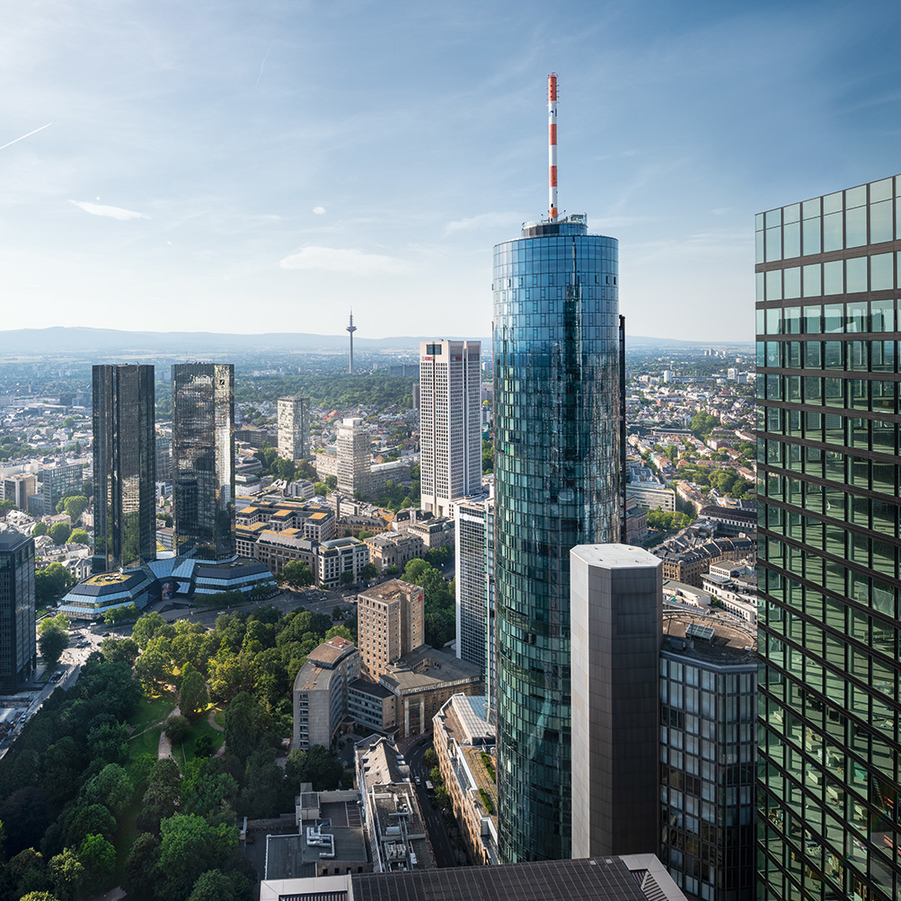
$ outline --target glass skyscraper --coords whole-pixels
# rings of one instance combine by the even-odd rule
[[[899,517],[898,299],[901,286],[901,179],[901,175],[758,214],[757,218],[757,345],[760,649],[763,659],[759,680],[758,891],[759,899],[852,899],[868,901],[901,897],[899,682],[899,587]]]
[[[495,512],[495,560],[499,821],[501,858],[506,862],[566,858],[571,854],[570,549],[576,545],[617,541],[620,534],[620,322],[618,308],[618,240],[589,234],[585,215],[526,225],[521,238],[499,244],[494,248]]]
[[[156,555],[155,432],[155,400],[154,367],[150,365],[94,365],[93,370],[93,412],[94,556],[92,566],[97,573],[132,567],[154,560]]]
[[[192,553],[205,559],[226,560],[235,556],[234,367],[230,364],[202,363],[174,364],[172,371],[173,393],[173,478],[175,545],[178,555]]]

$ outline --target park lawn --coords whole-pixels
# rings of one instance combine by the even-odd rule
[[[192,725],[191,732],[188,738],[184,741],[181,749],[184,760],[190,760],[194,758],[195,751],[197,740],[204,735],[209,735],[213,742],[214,755],[222,745],[224,741],[224,733],[214,729],[209,723],[207,712],[204,712],[198,720]]]
[[[140,701],[136,710],[129,721],[134,730],[128,744],[129,756],[132,761],[144,753],[158,754],[159,739],[163,724],[177,703],[174,694],[166,693],[148,702],[146,698]]]
[[[218,725],[224,729],[226,724],[225,719],[226,721],[225,710],[221,708],[216,710],[214,716],[214,720]]]

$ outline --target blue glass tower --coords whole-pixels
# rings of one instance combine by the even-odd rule
[[[506,862],[568,858],[571,852],[570,549],[576,545],[619,541],[621,501],[620,321],[618,307],[618,241],[613,238],[588,234],[587,217],[575,215],[525,226],[521,238],[498,244],[494,250],[494,320],[496,541],[495,545],[499,823],[501,858]]]

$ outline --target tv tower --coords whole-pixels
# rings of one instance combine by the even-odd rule
[[[348,370],[349,374],[353,374],[353,333],[358,329],[353,323],[353,318],[352,309],[350,310],[349,324],[346,328],[349,334],[349,368]]]

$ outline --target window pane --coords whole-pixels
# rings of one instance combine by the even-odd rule
[[[825,263],[823,268],[824,294],[827,295],[844,293],[843,276],[843,263],[839,260]]]
[[[800,223],[796,222],[783,226],[784,258],[788,259],[800,256],[801,252]]]
[[[873,301],[871,305],[871,327],[872,331],[894,331],[895,326],[894,301],[890,300],[883,301]]]
[[[848,303],[846,314],[847,316],[845,330],[850,333],[860,333],[868,331],[867,322],[867,302]]]
[[[870,197],[871,203],[891,198],[892,194],[892,179],[888,178],[870,184]]]
[[[857,293],[867,291],[867,257],[858,257],[846,260],[846,289],[847,293]]]
[[[784,295],[785,299],[792,299],[800,297],[801,285],[801,272],[800,267],[794,267],[784,270]]]
[[[782,299],[782,270],[773,270],[766,273],[766,299],[769,301]]]
[[[846,247],[855,247],[862,246],[867,243],[867,230],[866,207],[862,206],[853,209],[846,210]]]
[[[840,212],[843,207],[843,200],[841,192],[837,192],[823,197],[823,213],[829,213]]]
[[[824,252],[842,249],[843,245],[843,229],[842,214],[839,212],[824,215],[823,220],[824,231],[823,232],[823,248]]]
[[[824,307],[825,319],[825,326],[824,331],[831,334],[844,332],[844,309],[842,304],[829,304]]]
[[[866,204],[866,195],[867,189],[865,185],[846,190],[845,195],[845,208],[850,209],[856,207],[860,207]]]
[[[781,226],[776,228],[768,228],[766,231],[766,262],[782,260],[782,248],[781,246],[782,232]]]
[[[803,297],[816,297],[822,295],[822,285],[821,268],[820,264],[803,266]]]
[[[822,331],[821,308],[818,304],[814,306],[806,306],[803,308],[804,318],[804,330],[805,334],[820,334]]]
[[[892,240],[892,200],[887,200],[882,202],[874,203],[870,208],[870,243],[876,243]]]
[[[894,255],[891,253],[887,253],[870,256],[870,277],[871,279],[870,290],[874,291],[879,290],[890,290],[894,288]]]
[[[821,249],[820,231],[821,223],[820,216],[815,218],[805,219],[803,223],[803,253],[806,255],[819,253]]]

